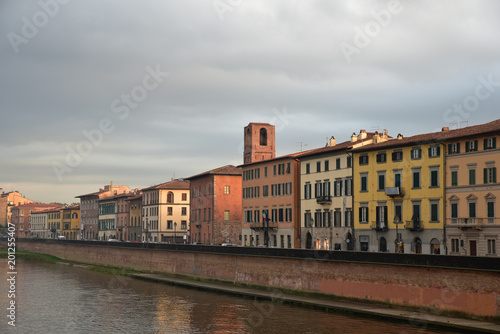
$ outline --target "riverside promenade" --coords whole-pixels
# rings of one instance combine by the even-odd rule
[[[456,330],[466,333],[500,333],[500,324],[469,319],[451,317],[423,312],[420,312],[398,308],[390,308],[383,305],[350,302],[346,301],[338,301],[317,297],[302,296],[285,293],[278,289],[264,290],[228,284],[199,280],[156,274],[137,273],[126,275],[133,278],[166,284],[175,285],[203,290],[220,292],[238,296],[244,296],[262,300],[266,300],[322,309],[335,312],[371,317],[407,323],[415,326],[424,330],[428,327],[433,327]]]

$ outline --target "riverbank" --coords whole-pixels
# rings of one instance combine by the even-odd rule
[[[373,317],[378,319],[382,318],[386,320],[405,322],[424,330],[429,327],[458,330],[465,333],[500,333],[500,325],[492,322],[481,321],[470,319],[458,318],[422,312],[385,307],[385,305],[358,303],[343,301],[336,301],[307,296],[295,295],[275,289],[268,291],[253,288],[206,281],[149,273],[136,273],[125,275],[133,278],[166,284],[175,285],[203,290],[219,292],[238,296],[242,296],[271,301],[275,303],[285,303],[314,308],[322,309],[328,312],[336,312],[354,315]]]

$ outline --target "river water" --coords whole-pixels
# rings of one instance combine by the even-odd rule
[[[261,301],[143,281],[124,277],[90,271],[88,269],[57,264],[25,263],[17,261],[15,280],[15,298],[8,298],[9,289],[7,260],[0,259],[1,276],[0,289],[1,312],[0,333],[268,333],[396,333],[400,334],[419,333],[453,333],[444,331],[430,330],[423,325],[417,326],[335,314],[323,311]],[[15,300],[15,328],[8,324],[8,309],[10,300]]]

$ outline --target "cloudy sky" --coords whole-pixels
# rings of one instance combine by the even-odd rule
[[[95,191],[111,181],[136,187],[145,187],[179,177],[187,177],[222,165],[242,163],[243,127],[250,122],[269,122],[276,125],[277,155],[324,146],[328,137],[335,136],[337,142],[347,140],[352,132],[388,129],[390,135],[401,133],[406,136],[439,130],[442,126],[459,127],[484,123],[499,118],[500,86],[500,1],[457,1],[332,1],[326,0],[280,1],[221,0],[147,1],[57,0],[23,1],[0,1],[0,104],[0,186],[5,191],[18,190],[31,199],[44,202],[73,202],[75,196]]]

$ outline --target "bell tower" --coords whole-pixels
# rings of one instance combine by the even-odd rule
[[[275,158],[275,126],[268,123],[249,123],[244,129],[244,164],[271,159]]]

